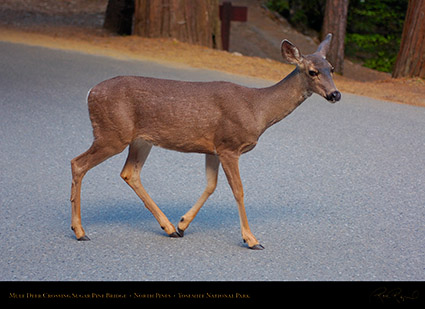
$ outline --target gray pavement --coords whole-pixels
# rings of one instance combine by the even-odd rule
[[[0,42],[0,280],[321,280],[425,280],[425,264],[425,108],[401,105],[345,94],[339,104],[331,105],[315,94],[286,119],[266,131],[255,150],[242,157],[240,164],[249,222],[254,234],[266,248],[262,251],[247,250],[241,239],[237,208],[223,172],[220,171],[218,188],[180,240],[167,237],[133,192],[118,176],[126,158],[126,151],[91,170],[83,180],[82,203],[83,224],[92,241],[77,242],[70,228],[70,160],[91,146],[92,136],[85,99],[88,90],[100,81],[117,75],[132,74],[190,80],[229,80],[251,86],[264,86],[269,82],[211,71],[130,60],[123,60]],[[154,148],[142,173],[146,189],[172,222],[176,223],[198,198],[204,188],[203,155],[185,154]]]

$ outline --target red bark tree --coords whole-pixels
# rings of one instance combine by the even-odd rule
[[[322,40],[329,32],[333,34],[332,42],[328,54],[327,58],[330,63],[334,66],[336,72],[343,75],[344,61],[344,43],[346,31],[347,19],[348,8],[349,0],[327,0],[326,3],[324,20],[322,28]]]
[[[135,0],[134,34],[145,37],[153,38],[158,37],[175,38],[183,42],[217,48],[221,48],[221,38],[219,14],[219,0]]]
[[[402,34],[400,48],[393,72],[393,78],[406,77],[418,77],[425,78],[425,0],[409,0],[408,7]]]

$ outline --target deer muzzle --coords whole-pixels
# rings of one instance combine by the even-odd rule
[[[331,93],[326,95],[326,98],[329,102],[334,103],[340,100],[341,98],[341,93],[339,91],[335,91]]]

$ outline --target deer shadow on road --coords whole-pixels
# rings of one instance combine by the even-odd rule
[[[156,220],[149,210],[145,208],[142,202],[130,200],[99,200],[94,202],[86,201],[82,211],[82,219],[83,225],[89,235],[91,231],[95,230],[97,226],[101,228],[125,229],[143,233],[149,232],[157,234],[164,234]],[[185,234],[186,235],[193,233],[200,230],[205,231],[206,233],[220,229],[231,227],[239,228],[239,218],[236,205],[229,205],[211,202],[206,204],[193,221]],[[168,218],[176,227],[180,219],[193,205],[186,203],[181,203],[173,201],[167,202],[162,201],[157,203],[160,208]]]

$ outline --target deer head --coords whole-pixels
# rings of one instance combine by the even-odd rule
[[[341,99],[341,93],[337,90],[332,77],[334,70],[333,66],[326,60],[326,55],[329,50],[332,37],[332,34],[328,34],[315,53],[303,56],[297,47],[287,40],[283,40],[281,44],[281,50],[283,58],[288,62],[297,66],[307,84],[307,90],[311,93],[316,93],[328,100],[329,102],[334,103]]]

